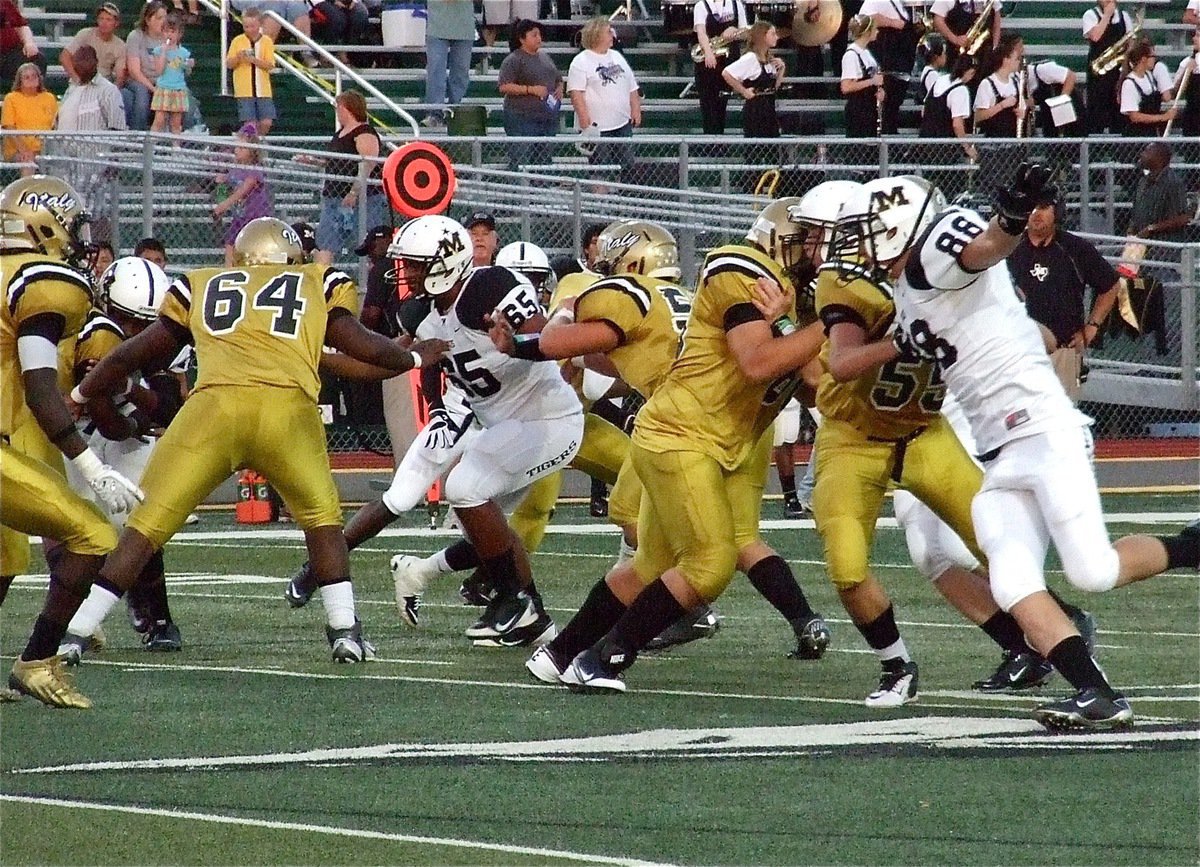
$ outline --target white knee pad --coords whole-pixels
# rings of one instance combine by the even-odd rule
[[[894,509],[897,521],[904,530],[910,557],[917,571],[929,580],[936,580],[949,569],[956,566],[973,571],[979,564],[959,537],[936,514],[907,491],[897,490],[894,495]]]
[[[1069,582],[1075,587],[1088,592],[1104,592],[1114,588],[1119,577],[1120,565],[1119,555],[1110,544],[1098,549],[1082,549],[1071,554],[1059,550],[1064,562],[1064,571]]]

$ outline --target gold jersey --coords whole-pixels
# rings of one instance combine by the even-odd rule
[[[588,271],[566,274],[559,280],[551,297],[548,309],[549,314],[561,306],[564,300],[576,297],[601,278],[601,275]],[[574,390],[586,413],[593,403],[587,399],[583,392],[583,369],[575,365],[571,359],[560,360],[560,367],[571,375],[567,380]]]
[[[318,368],[330,312],[339,307],[355,315],[358,297],[353,281],[343,271],[317,264],[289,266],[261,265],[236,268],[207,268],[195,270],[174,281],[161,308],[160,315],[188,329],[194,341],[199,375],[195,388],[196,392],[215,386],[263,386],[299,389],[315,401],[320,388]]]
[[[676,328],[672,307],[663,291],[678,293],[678,299],[686,300],[680,291],[665,281],[636,275],[623,275],[604,278],[594,283],[575,299],[575,322],[605,322],[617,331],[620,341],[618,346],[607,353],[622,379],[646,398],[650,397],[664,379],[678,352],[680,336]]]
[[[711,251],[705,260],[680,354],[664,380],[639,414],[632,442],[651,452],[696,451],[709,455],[729,471],[740,465],[795,390],[798,376],[793,372],[772,383],[753,383],[743,375],[726,341],[726,333],[741,324],[763,318],[752,302],[755,281],[764,276],[792,292],[791,281],[773,260],[755,248],[731,244]]]
[[[945,391],[936,365],[916,358],[900,357],[850,382],[836,382],[828,371],[829,344],[826,340],[820,356],[824,369],[817,391],[817,407],[822,414],[847,423],[869,436],[881,439],[901,439],[926,426],[939,414]],[[867,341],[877,341],[885,336],[895,317],[892,287],[862,266],[843,262],[825,264],[818,274],[816,289],[816,307],[827,333],[835,324],[852,323],[864,329]]]
[[[22,324],[36,316],[49,313],[62,316],[66,320],[61,340],[71,339],[79,332],[92,305],[92,287],[86,276],[62,262],[32,252],[0,251],[0,285],[3,291],[3,305],[0,309],[0,434],[11,435],[22,423],[34,421],[26,403],[17,345],[18,331]]]
[[[74,382],[80,381],[86,371],[92,364],[104,358],[121,344],[125,339],[125,335],[117,324],[97,310],[93,310],[89,315],[75,343],[70,364]]]

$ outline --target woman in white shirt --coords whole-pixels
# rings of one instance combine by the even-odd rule
[[[570,96],[582,138],[581,149],[590,153],[590,162],[602,164],[618,162],[626,172],[633,165],[633,148],[626,144],[601,144],[591,139],[632,137],[633,128],[641,125],[642,118],[640,93],[632,69],[620,53],[612,49],[614,39],[612,27],[607,18],[597,17],[587,22],[581,32],[582,51],[572,60],[568,72],[566,88]]]
[[[1014,34],[1004,34],[995,52],[990,55],[981,71],[990,70],[980,83],[974,101],[974,118],[976,130],[979,134],[994,138],[1015,138],[1017,130],[1018,90],[1017,72],[1020,66],[1024,48],[1022,40]]]
[[[1157,57],[1153,47],[1146,39],[1135,43],[1126,54],[1128,70],[1120,85],[1120,112],[1125,121],[1125,134],[1133,136],[1158,137],[1162,135],[1164,124],[1177,113],[1174,107],[1163,112],[1164,93],[1160,89],[1152,73]]]
[[[879,65],[868,46],[877,36],[877,29],[872,17],[864,15],[856,15],[851,20],[847,33],[853,40],[842,57],[840,91],[846,98],[846,137],[851,138],[870,138],[878,135],[882,124],[883,78]]]
[[[924,66],[918,78],[918,92],[916,100],[922,107],[922,113],[924,104],[938,76],[944,74],[948,59],[947,43],[940,35],[931,35],[924,38],[918,47]]]
[[[1026,69],[1027,80],[1026,85],[1030,100],[1036,107],[1038,125],[1044,137],[1056,137],[1063,136],[1074,137],[1083,135],[1084,131],[1078,119],[1062,125],[1057,125],[1047,104],[1048,99],[1066,95],[1075,104],[1076,75],[1073,71],[1053,60],[1042,60],[1027,64]],[[1081,115],[1076,105],[1075,109],[1076,119]]]
[[[743,135],[748,138],[775,138],[780,136],[780,128],[775,105],[775,93],[785,74],[785,62],[771,53],[779,41],[775,26],[765,19],[753,23],[747,36],[748,50],[722,71],[722,76],[728,86],[746,100],[742,113]]]

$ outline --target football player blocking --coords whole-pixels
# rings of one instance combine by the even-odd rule
[[[200,374],[195,390],[156,447],[145,471],[146,498],[130,515],[117,549],[108,556],[88,597],[71,622],[71,633],[90,637],[121,594],[130,588],[152,555],[182,526],[187,515],[230,473],[249,464],[268,474],[303,531],[326,611],[326,636],[336,662],[361,662],[374,655],[356,616],[338,496],[330,474],[323,427],[316,409],[317,371],[325,344],[359,362],[399,373],[440,359],[449,346],[442,340],[420,341],[407,350],[363,327],[354,315],[357,300],[354,285],[342,271],[305,262],[299,238],[291,227],[271,217],[248,223],[235,240],[235,267],[198,269],[172,283],[156,322],[103,358],[70,395],[79,405],[121,391],[130,372],[173,358],[185,342],[195,343]]]
[[[1076,411],[1053,372],[1041,332],[1025,312],[1003,262],[1016,246],[1034,206],[1057,198],[1049,169],[1022,163],[1011,185],[997,189],[994,217],[989,220],[970,210],[947,207],[939,191],[920,178],[904,177],[876,182],[860,241],[869,249],[899,235],[903,243],[886,264],[889,275],[898,280],[896,345],[902,354],[935,363],[963,410],[984,463],[983,483],[971,506],[979,544],[987,556],[992,595],[1000,607],[1014,616],[1028,640],[1078,691],[1071,697],[1037,707],[1035,717],[1049,728],[1101,728],[1128,725],[1134,716],[1128,702],[1109,684],[1074,625],[1046,590],[1043,570],[1048,544],[1053,539],[1069,582],[1084,591],[1103,592],[1176,568],[1200,568],[1200,528],[1195,524],[1171,537],[1128,536],[1109,544],[1091,461],[1090,419]]]

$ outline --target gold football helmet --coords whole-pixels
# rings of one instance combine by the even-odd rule
[[[672,234],[662,227],[651,222],[636,220],[618,220],[605,228],[598,237],[598,252],[594,267],[604,275],[627,274],[631,273],[654,277],[672,282],[678,282],[681,277],[677,244]]]
[[[789,211],[801,203],[800,197],[783,197],[770,201],[758,215],[746,235],[746,240],[758,247],[783,268],[793,280],[801,279],[808,259],[804,249],[804,242],[807,232],[804,227],[790,219]]]
[[[91,217],[84,211],[82,199],[69,184],[59,178],[42,175],[34,175],[13,181],[0,192],[0,245],[8,249],[28,249],[81,268],[89,267],[89,260],[96,250],[91,243],[89,222]]]
[[[234,264],[245,266],[254,265],[267,265],[304,264],[305,257],[302,241],[296,230],[281,220],[270,217],[261,217],[248,222],[236,236],[234,244]]]

